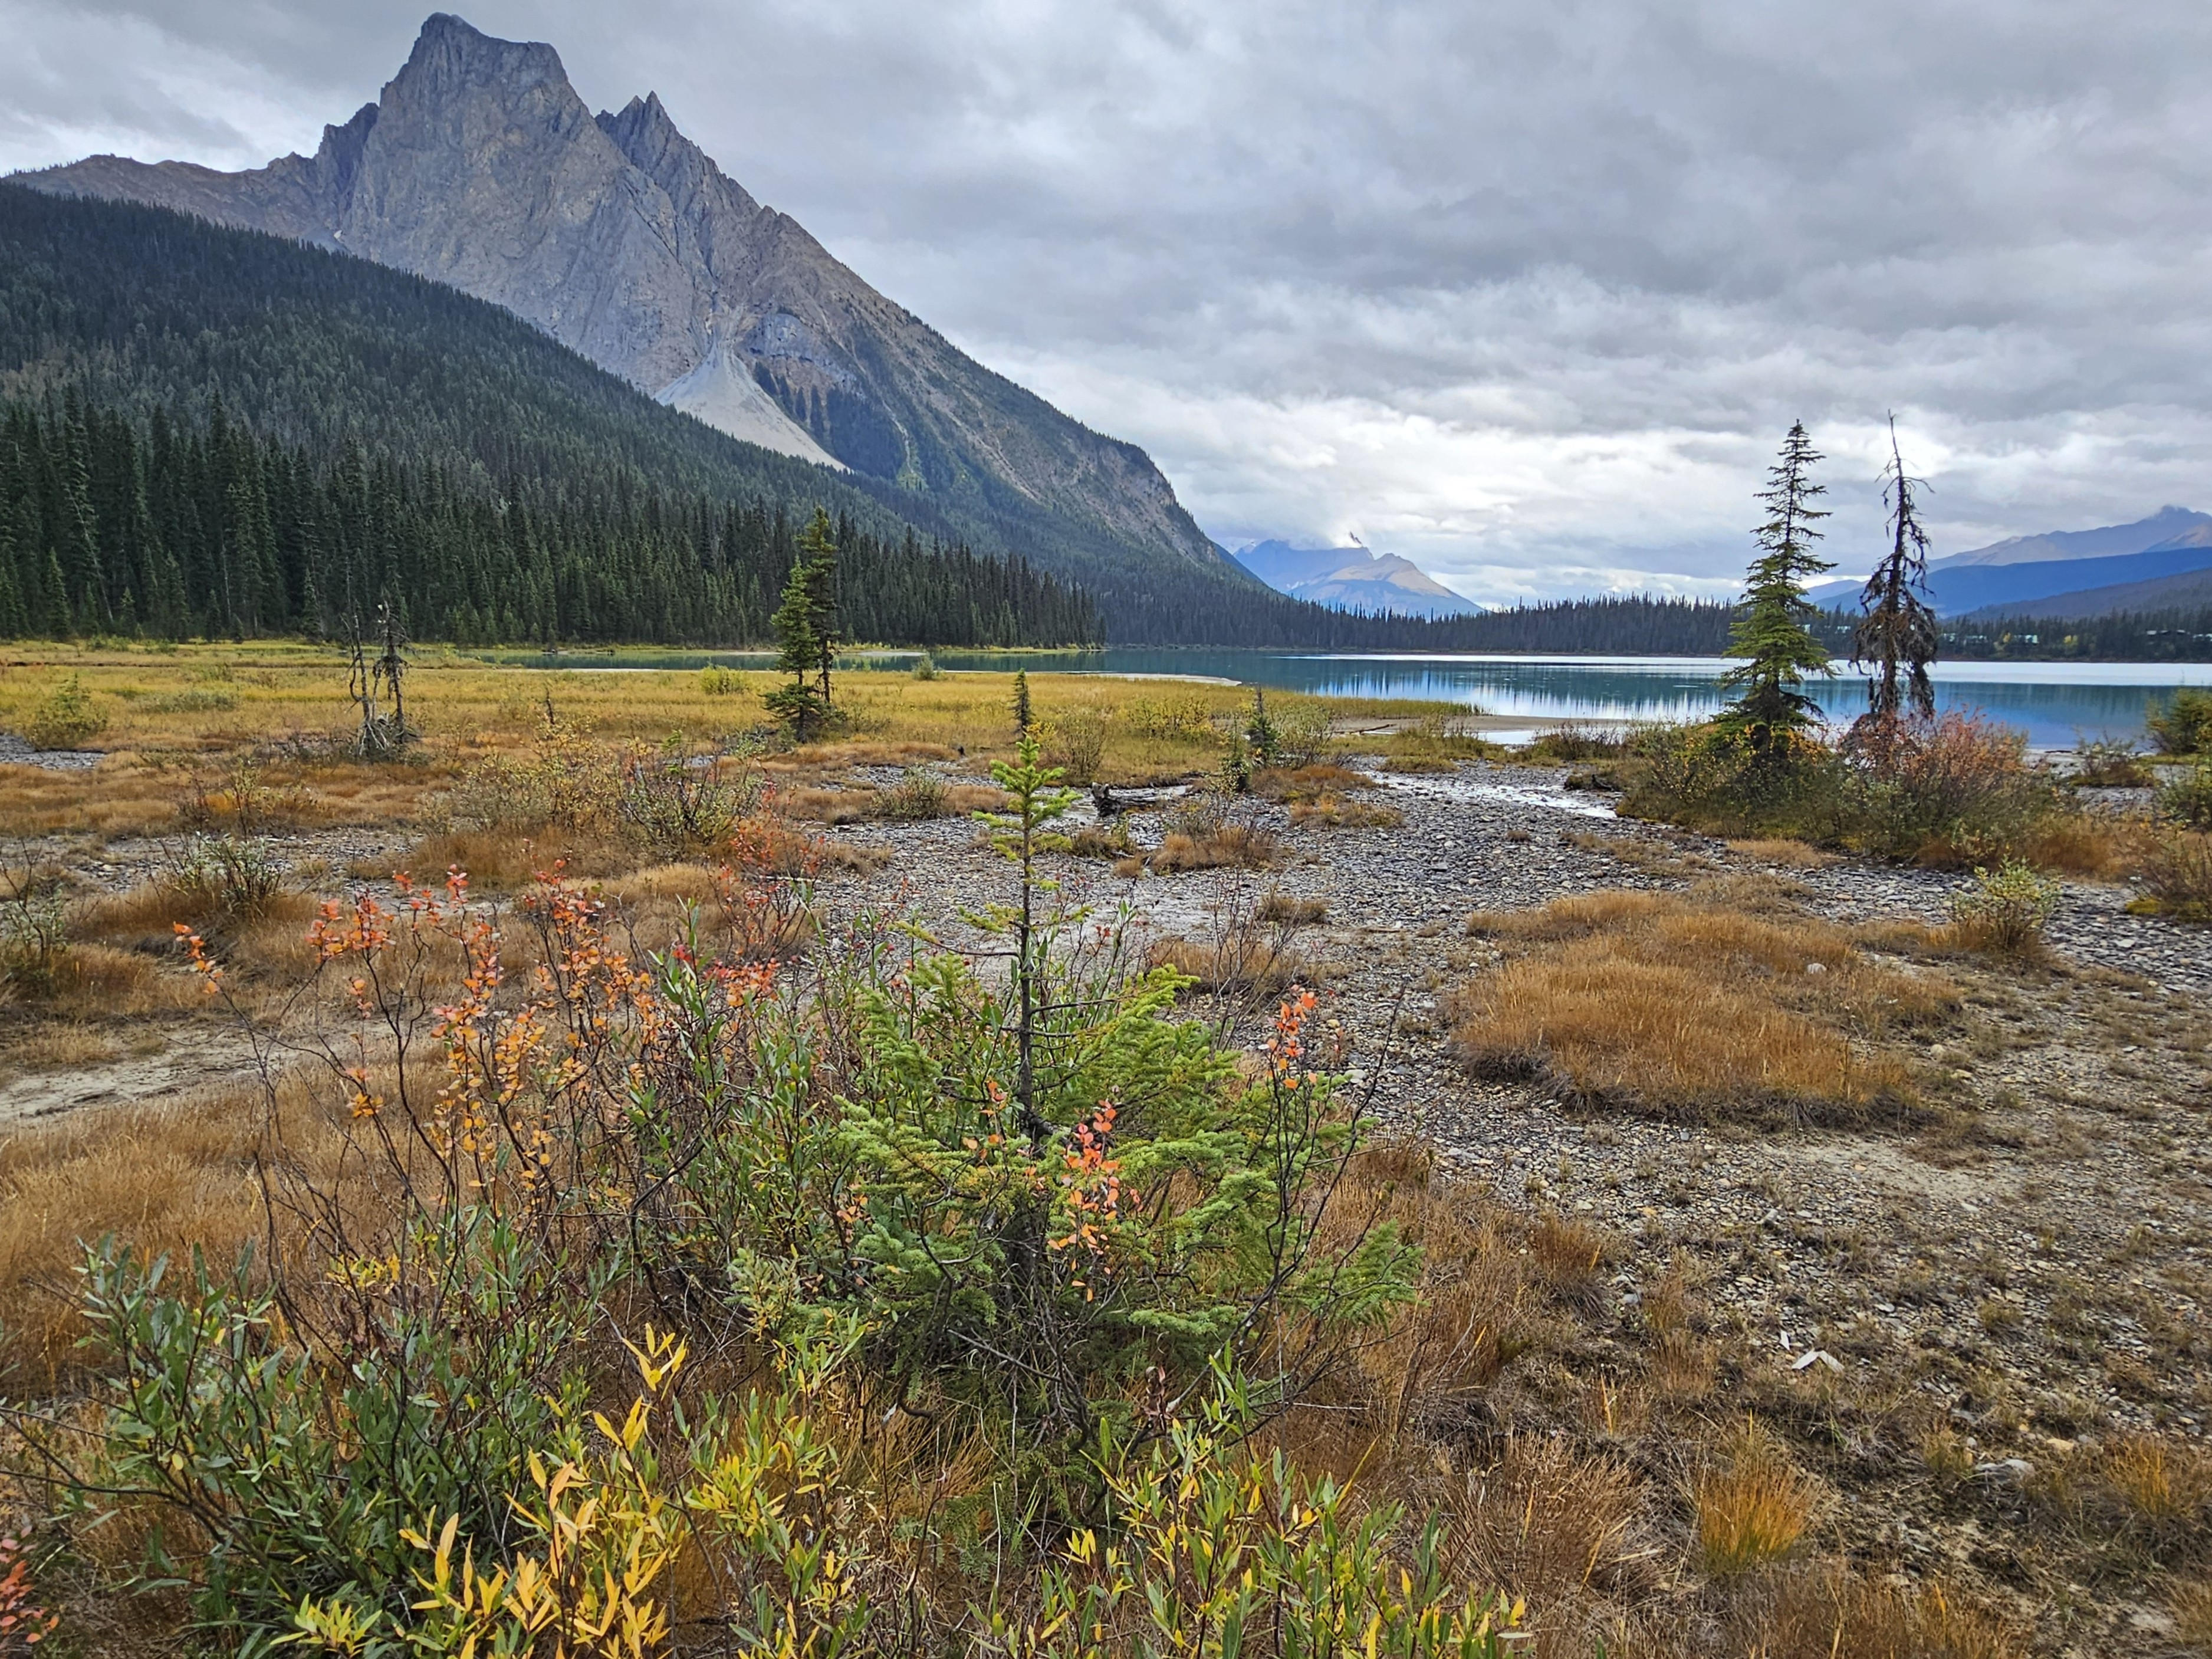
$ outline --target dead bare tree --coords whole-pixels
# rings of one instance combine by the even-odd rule
[[[1928,538],[1920,522],[1916,493],[1927,486],[1905,471],[1892,415],[1893,459],[1887,471],[1885,498],[1889,508],[1893,544],[1870,577],[1862,595],[1862,615],[1854,634],[1854,666],[1872,664],[1877,672],[1869,683],[1869,708],[1852,726],[1853,745],[1878,750],[1903,719],[1934,715],[1934,693],[1929,670],[1941,643],[1937,619],[1926,600]]]
[[[404,650],[407,641],[393,606],[388,602],[379,605],[377,629],[382,648],[372,659],[357,611],[349,617],[350,660],[349,696],[360,709],[361,725],[355,745],[356,753],[364,759],[386,760],[398,757],[408,746],[420,740],[420,734],[407,723],[404,683],[408,666]]]

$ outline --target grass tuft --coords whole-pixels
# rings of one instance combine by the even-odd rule
[[[1889,1028],[1926,1024],[1950,1012],[1958,994],[1947,982],[1865,960],[1843,930],[1792,914],[1755,915],[1741,907],[1748,896],[1716,888],[1690,896],[1611,889],[1560,900],[1530,913],[1478,913],[1468,930],[1505,943],[1509,959],[1453,1000],[1458,1052],[1480,1075],[1537,1078],[1584,1102],[1687,1116],[1774,1111],[1832,1121],[1862,1120],[1881,1107],[1907,1108],[1917,1098],[1911,1065],[1875,1040]]]
[[[1778,1441],[1748,1418],[1718,1465],[1700,1473],[1692,1486],[1696,1550],[1702,1568],[1714,1577],[1733,1577],[1783,1559],[1796,1549],[1816,1516],[1822,1493],[1817,1483],[1792,1463]]]

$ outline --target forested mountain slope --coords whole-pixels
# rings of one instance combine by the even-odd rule
[[[311,630],[389,593],[422,635],[733,642],[762,638],[790,560],[791,522],[821,504],[837,515],[845,540],[848,634],[941,643],[1059,642],[1093,636],[1097,624],[1086,599],[1021,562],[965,552],[963,528],[918,504],[904,512],[825,470],[739,443],[653,402],[498,307],[374,264],[150,209],[49,198],[0,186],[0,538],[6,554],[0,628],[44,631],[137,625],[163,632]]]

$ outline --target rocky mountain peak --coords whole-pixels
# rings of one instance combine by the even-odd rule
[[[405,63],[374,102],[326,131],[317,154],[240,173],[101,157],[19,179],[34,189],[137,200],[342,249],[442,282],[504,306],[641,388],[742,439],[990,514],[1042,509],[1079,543],[1172,557],[1242,577],[1191,520],[1143,451],[1100,436],[967,357],[836,259],[796,222],[757,203],[684,132],[653,93],[594,117],[574,90],[551,45],[497,40],[449,13],[428,17]]]
[[[462,88],[502,87],[518,94],[538,87],[556,85],[574,98],[558,52],[548,43],[509,41],[485,34],[456,15],[434,12],[424,21],[409,58],[385,91],[388,100],[394,88],[408,83],[428,96],[447,95]]]

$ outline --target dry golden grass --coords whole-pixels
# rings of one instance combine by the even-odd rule
[[[2099,880],[2115,881],[2124,879],[2140,866],[2154,845],[2155,835],[2147,820],[2093,811],[2070,811],[2051,815],[2027,836],[2018,855],[2038,868]]]
[[[1125,820],[1116,817],[1104,823],[1085,824],[1079,827],[1069,839],[1068,851],[1074,856],[1086,858],[1106,858],[1127,861],[1134,866],[1131,874],[1142,871],[1141,859]]]
[[[871,787],[826,787],[814,784],[778,789],[772,799],[775,808],[793,817],[830,826],[895,819],[906,816],[896,788],[885,790]],[[976,811],[1002,810],[1007,800],[1004,791],[988,785],[951,783],[945,787],[939,816],[957,816]]]
[[[173,831],[180,827],[176,792],[167,780],[126,756],[106,760],[90,772],[63,773],[23,765],[0,765],[0,835],[32,836],[66,832],[114,836]]]
[[[109,942],[169,942],[176,923],[192,920],[181,895],[173,887],[159,882],[143,882],[120,893],[98,894],[78,902],[69,910],[68,930],[74,939]]]
[[[848,740],[841,742],[809,744],[793,750],[787,758],[790,764],[835,771],[862,766],[908,766],[927,762],[948,762],[956,758],[956,751],[939,743],[911,740],[895,743]]]
[[[2128,1519],[2160,1530],[2192,1528],[2212,1523],[2212,1455],[2199,1443],[2135,1433],[2120,1438],[2107,1452],[2100,1471],[2100,1481]]]
[[[2147,891],[2129,905],[2130,911],[2168,916],[2175,920],[2201,923],[2212,922],[2212,835],[2175,829],[2158,836],[2143,852],[2136,874]]]
[[[1494,1384],[1504,1367],[1530,1346],[1542,1319],[1540,1292],[1532,1282],[1530,1259],[1523,1246],[1524,1222],[1437,1178],[1431,1148],[1415,1140],[1395,1138],[1370,1143],[1350,1160],[1324,1221],[1324,1239],[1332,1248],[1347,1244],[1367,1229],[1388,1224],[1424,1251],[1418,1299],[1398,1314],[1381,1338],[1358,1349],[1357,1392],[1374,1407],[1375,1436],[1387,1441],[1429,1422],[1447,1419]],[[1345,1471],[1370,1453],[1370,1442],[1360,1442]],[[1293,1413],[1292,1424],[1307,1426],[1304,1413]]]
[[[1456,772],[1458,760],[1447,755],[1413,751],[1389,754],[1384,761],[1382,769],[1387,772],[1402,775],[1441,775]]]
[[[263,1217],[252,1165],[263,1121],[262,1104],[252,1093],[209,1095],[180,1103],[87,1109],[50,1121],[12,1127],[0,1137],[0,1331],[6,1333],[0,1364],[9,1392],[46,1389],[85,1363],[71,1346],[83,1333],[75,1271],[87,1246],[110,1234],[149,1254],[181,1254],[198,1244],[220,1263],[261,1233]]]
[[[2197,1577],[2181,1582],[2170,1595],[2169,1606],[2178,1640],[2201,1653],[2212,1653],[2212,1579]]]
[[[162,972],[160,965],[150,955],[96,943],[72,943],[54,959],[49,982],[33,994],[20,992],[15,1000],[47,1016],[71,1021],[91,1021],[140,1017],[195,1006],[199,988],[181,974]]]
[[[458,830],[426,836],[394,859],[357,861],[348,872],[357,879],[384,880],[402,872],[418,883],[437,884],[455,867],[468,873],[472,889],[485,892],[505,892],[524,888],[557,866],[563,876],[586,878],[619,876],[635,869],[647,854],[617,836],[550,829],[533,832],[506,830]]]
[[[1266,799],[1284,802],[1306,800],[1372,787],[1374,780],[1361,772],[1331,763],[1317,763],[1294,769],[1273,768],[1255,771],[1250,779],[1251,792]]]
[[[1156,873],[1235,867],[1265,868],[1276,855],[1279,841],[1274,833],[1262,827],[1231,821],[1196,834],[1174,830],[1164,836],[1160,846],[1144,857],[1143,866]]]
[[[1735,1644],[1729,1650],[1770,1659],[2015,1659],[2027,1650],[2003,1620],[1939,1582],[1921,1589],[1903,1587],[1832,1564],[1788,1572],[1767,1596],[1753,1598],[1734,1620]]]
[[[108,757],[89,773],[0,767],[0,834],[86,833],[107,836],[172,833],[182,828],[271,828],[270,814],[303,827],[415,821],[471,767],[495,754],[527,748],[548,714],[605,744],[659,743],[672,733],[710,743],[764,724],[759,696],[776,682],[768,672],[736,672],[732,695],[709,695],[694,666],[653,667],[671,653],[625,653],[640,672],[610,674],[496,666],[440,647],[418,649],[410,680],[410,712],[426,739],[403,765],[363,765],[343,756],[353,716],[346,698],[347,664],[336,648],[279,641],[177,647],[79,647],[15,643],[0,677],[0,729],[18,729],[63,678],[76,673],[110,723],[98,741]],[[837,683],[848,735],[775,758],[770,767],[817,773],[964,758],[974,767],[1012,752],[1012,675],[962,672],[924,683],[854,665]],[[1051,672],[1046,661],[1029,675],[1032,704],[1041,723],[1072,714],[1103,718],[1104,744],[1097,778],[1107,783],[1164,782],[1210,772],[1249,708],[1241,687],[1135,682]],[[1334,699],[1332,713],[1413,718],[1439,710],[1405,701]],[[1316,706],[1320,700],[1285,695],[1285,709]]]
[[[1826,1487],[1798,1466],[1778,1436],[1746,1419],[1711,1419],[1697,1402],[1713,1391],[1713,1347],[1695,1336],[1692,1269],[1680,1258],[1645,1294],[1654,1337],[1646,1384],[1595,1376],[1574,1385],[1571,1398],[1588,1433],[1492,1427],[1492,1402],[1528,1397],[1532,1379],[1565,1380],[1560,1360],[1577,1340],[1577,1286],[1611,1249],[1604,1238],[1565,1222],[1530,1220],[1438,1176],[1430,1152],[1415,1142],[1372,1144],[1352,1159],[1325,1224],[1332,1243],[1389,1224],[1425,1250],[1419,1299],[1358,1350],[1356,1368],[1268,1433],[1303,1468],[1357,1480],[1374,1501],[1402,1499],[1444,1520],[1448,1568],[1459,1578],[1526,1598],[1540,1659],[1588,1659],[1599,1650],[1659,1659],[1699,1659],[1712,1651],[1814,1659],[1864,1652],[1885,1659],[2014,1659],[2024,1650],[2001,1623],[1942,1587],[1901,1588],[1809,1554],[1827,1504]],[[1650,1449],[1661,1443],[1702,1470],[1682,1492],[1655,1478]],[[1726,1648],[1707,1644],[1719,1632],[1685,1613],[1682,1592],[1704,1577],[1706,1613],[1725,1631]],[[1686,1552],[1668,1541],[1685,1497],[1692,1508]],[[1669,1374],[1689,1355],[1696,1388]]]
[[[1255,913],[1256,919],[1261,922],[1293,925],[1308,925],[1319,922],[1325,918],[1328,909],[1327,901],[1319,898],[1293,896],[1272,889],[1264,897]]]
[[[62,1022],[40,1024],[7,1035],[0,1042],[0,1062],[16,1071],[64,1070],[93,1065],[113,1059],[123,1052],[123,1044],[115,1032],[84,1024]]]
[[[1795,1466],[1779,1442],[1753,1421],[1747,1419],[1725,1448],[1720,1461],[1692,1479],[1691,1492],[1696,1551],[1703,1571],[1714,1577],[1732,1577],[1782,1559],[1794,1551],[1816,1517],[1824,1495],[1818,1483]]]
[[[678,862],[657,865],[604,884],[602,895],[612,903],[625,907],[707,905],[714,902],[719,893],[714,870],[702,863]]]
[[[1671,1114],[1779,1109],[1802,1115],[1850,1119],[1914,1099],[1912,1067],[1881,1042],[1890,1029],[1931,1021],[1955,1006],[1958,994],[1946,981],[1866,960],[1845,930],[1784,912],[1754,914],[1743,904],[1766,906],[1766,889],[1717,886],[1685,896],[1616,890],[1574,896],[1528,913],[1484,913],[1470,919],[1468,931],[1499,939],[1512,954],[1455,999],[1455,1034],[1462,1054],[1480,1073],[1540,1077],[1582,1100]]]
[[[832,827],[874,820],[883,816],[882,793],[870,787],[836,788],[804,786],[775,792],[776,809],[793,817]]]
[[[1296,827],[1395,828],[1403,823],[1403,815],[1395,809],[1378,803],[1351,799],[1331,793],[1294,800],[1290,806],[1291,822]]]
[[[1148,969],[1169,968],[1194,981],[1199,988],[1248,991],[1273,994],[1311,977],[1310,965],[1286,945],[1242,933],[1227,939],[1203,942],[1174,938],[1154,942],[1147,954]]]
[[[1451,1570],[1465,1583],[1496,1586],[1535,1607],[1540,1630],[1547,1625],[1546,1610],[1571,1607],[1595,1591],[1638,1597],[1655,1588],[1660,1578],[1660,1550],[1642,1523],[1642,1479],[1626,1462],[1610,1455],[1580,1454],[1560,1436],[1508,1434],[1494,1462],[1465,1474],[1445,1506]]]
[[[1603,1269],[1618,1248],[1616,1243],[1586,1221],[1547,1213],[1539,1218],[1528,1233],[1527,1246],[1536,1281],[1562,1302],[1594,1310],[1601,1287]]]
[[[1731,840],[1726,843],[1730,852],[1763,863],[1793,869],[1825,869],[1840,861],[1839,855],[1799,840],[1785,839]]]

